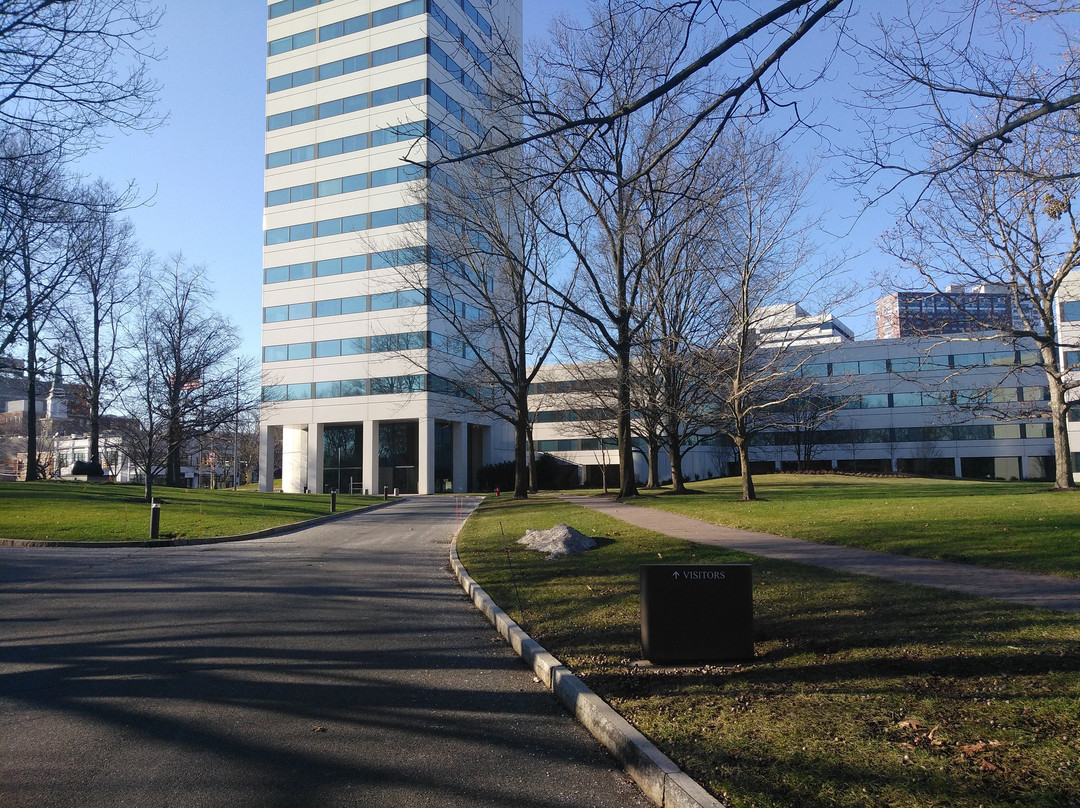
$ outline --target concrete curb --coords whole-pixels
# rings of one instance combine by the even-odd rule
[[[616,758],[649,800],[662,808],[726,808],[723,804],[682,771],[641,733],[585,685],[583,681],[528,635],[498,606],[466,571],[457,554],[455,533],[450,549],[451,567],[464,590],[479,610],[488,617],[503,638],[585,728]]]
[[[343,518],[384,508],[404,499],[403,497],[396,500],[380,503],[363,508],[344,511],[289,524],[281,525],[246,534],[217,537],[136,541],[83,542],[71,541],[0,539],[0,547],[63,548],[78,548],[111,549],[181,547],[206,545],[253,540],[276,536],[338,520]]]

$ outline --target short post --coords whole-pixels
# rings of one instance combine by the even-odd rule
[[[384,485],[383,489],[383,493],[384,501],[388,499],[388,486]]]
[[[336,500],[337,492],[335,489],[331,489],[330,496],[330,510],[331,514],[336,512]]]
[[[154,501],[151,506],[151,514],[150,537],[151,540],[156,540],[159,538],[160,522],[160,516],[161,508],[160,504]]]

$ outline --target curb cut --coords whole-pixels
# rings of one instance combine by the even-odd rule
[[[586,686],[583,681],[528,635],[498,606],[466,571],[457,554],[455,533],[450,549],[450,561],[452,569],[467,595],[542,682],[571,713],[608,751],[621,765],[651,802],[662,808],[725,808],[725,806],[685,773],[638,730]]]
[[[208,545],[252,540],[276,536],[384,508],[406,499],[402,497],[396,500],[392,500],[362,508],[330,514],[298,522],[281,525],[246,534],[216,537],[135,541],[118,541],[96,542],[0,539],[0,547],[113,549],[182,547]]]

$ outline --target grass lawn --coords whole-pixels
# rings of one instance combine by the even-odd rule
[[[859,806],[970,808],[1021,805],[1059,808],[1080,804],[1080,622],[1078,618],[748,556],[671,539],[553,499],[514,500],[490,500],[468,520],[459,539],[459,552],[468,570],[505,610],[694,777],[733,808]],[[650,670],[629,667],[640,655],[638,566],[656,562],[754,562],[756,661],[747,665]],[[561,521],[602,540],[597,550],[551,562],[515,543],[527,528],[547,528]],[[764,496],[775,497],[771,477],[762,487]]]
[[[774,475],[755,476],[759,502],[739,502],[741,487],[737,477],[691,483],[697,493],[677,496],[665,493],[641,496],[634,504],[662,509],[726,526],[900,554],[1075,577],[1080,577],[1080,492],[1050,492],[1046,483],[1009,483],[903,478],[867,478],[821,475]]]
[[[51,481],[32,483],[17,482],[0,484],[0,538],[13,539],[93,542],[149,539],[150,506],[144,503],[142,486],[72,483]],[[293,495],[224,490],[217,491],[176,489],[157,486],[154,490],[155,499],[161,504],[160,538],[201,538],[241,534],[329,514],[329,495]],[[338,495],[337,502],[338,511],[360,508],[382,501],[382,497]]]

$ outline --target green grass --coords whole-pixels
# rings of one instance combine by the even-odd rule
[[[0,483],[0,538],[11,539],[96,542],[149,539],[150,507],[143,500],[143,490],[140,486],[47,482],[29,483]],[[202,538],[242,534],[329,514],[329,495],[293,495],[224,490],[217,491],[176,489],[157,486],[154,490],[155,499],[161,504],[160,538]],[[381,497],[339,495],[336,502],[338,511],[364,507],[382,501]]]
[[[865,806],[970,808],[1013,805],[1053,808],[1080,804],[1080,622],[1076,618],[765,559],[695,545],[634,528],[594,512],[550,500],[513,501],[490,500],[465,524],[458,549],[468,570],[505,610],[701,783],[734,808]],[[638,566],[656,562],[754,562],[756,659],[754,663],[727,668],[709,667],[644,670],[629,667],[640,655]],[[553,562],[514,543],[529,528],[546,528],[562,521],[602,540],[600,548]]]
[[[1051,492],[1046,483],[1006,483],[900,478],[873,478],[780,474],[755,477],[759,502],[738,502],[742,491],[738,477],[692,483],[698,493],[683,495],[662,494],[642,496],[633,503],[702,519],[715,524],[873,550],[1080,578],[1080,492]]]

